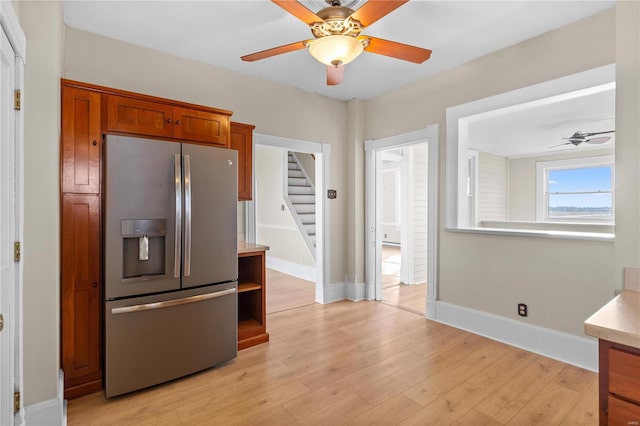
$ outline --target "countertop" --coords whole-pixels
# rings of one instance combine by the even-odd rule
[[[628,290],[625,290],[600,309],[584,322],[584,329],[586,334],[601,339],[637,348],[640,348],[640,292]]]
[[[269,250],[269,246],[262,245],[253,243],[243,242],[238,241],[237,246],[238,254],[253,252],[260,251],[264,251]]]

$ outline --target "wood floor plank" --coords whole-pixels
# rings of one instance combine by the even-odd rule
[[[296,424],[323,425],[331,425],[348,423],[352,419],[365,412],[370,411],[373,407],[365,401],[357,396],[352,394],[345,397],[329,405],[304,416]]]
[[[488,340],[482,347],[451,366],[437,372],[426,379],[403,392],[403,394],[424,406],[428,405],[442,396],[452,389],[483,369],[488,367],[509,350],[507,346]]]
[[[553,425],[560,424],[580,398],[580,394],[554,382],[551,382],[507,424],[512,425]]]
[[[476,406],[478,411],[504,424],[508,422],[541,391],[546,384],[552,381],[566,364],[540,356],[535,356],[520,372],[501,387]]]
[[[599,412],[598,389],[598,381],[596,373],[590,373],[594,376],[590,384],[585,391],[578,402],[569,413],[561,424],[566,426],[570,425],[595,426],[599,424]]]
[[[419,410],[423,407],[418,404],[414,401],[401,394],[397,394],[383,403],[372,405],[373,408],[349,421],[348,424],[353,425],[393,425],[399,423]]]

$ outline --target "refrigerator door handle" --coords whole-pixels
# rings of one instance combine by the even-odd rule
[[[236,288],[232,288],[230,289],[204,294],[192,296],[184,298],[152,303],[121,307],[111,309],[111,314],[122,314],[142,311],[166,308],[169,307],[198,302],[201,301],[221,297],[236,293]]]
[[[174,246],[174,278],[180,278],[181,247],[182,233],[182,228],[181,224],[182,220],[182,167],[181,154],[175,154],[174,159],[174,170],[175,192],[175,223]]]
[[[184,167],[184,181],[185,193],[184,197],[185,201],[185,224],[184,247],[184,268],[183,273],[184,277],[190,277],[192,234],[192,211],[191,207],[192,201],[192,187],[190,165],[190,155],[186,154],[183,155]]]

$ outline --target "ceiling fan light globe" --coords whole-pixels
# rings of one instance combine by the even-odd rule
[[[361,41],[353,37],[341,35],[333,35],[320,38],[313,41],[309,47],[309,53],[320,62],[326,65],[330,65],[339,64],[344,65],[356,59],[363,51],[364,47]]]

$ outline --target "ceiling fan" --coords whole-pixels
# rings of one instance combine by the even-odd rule
[[[362,30],[409,1],[407,0],[369,0],[355,11],[342,5],[341,0],[325,0],[329,6],[315,13],[296,0],[271,0],[276,4],[309,26],[315,39],[304,40],[242,56],[241,60],[250,62],[307,48],[312,56],[327,66],[327,85],[339,85],[344,79],[344,66],[365,51],[420,64],[430,58],[431,50],[360,34]]]
[[[615,129],[610,131],[594,132],[583,133],[578,131],[568,138],[561,138],[569,141],[562,144],[551,146],[550,148],[567,145],[572,145],[577,146],[583,143],[594,144],[602,144],[610,140],[612,136],[604,136],[592,137],[594,136],[611,133],[615,133]]]

